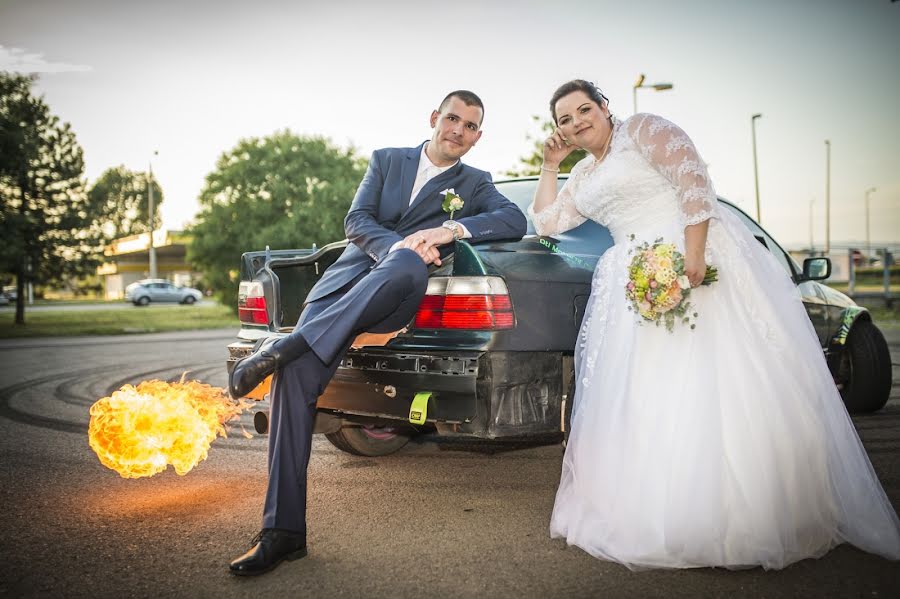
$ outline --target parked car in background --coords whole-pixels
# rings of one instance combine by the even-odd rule
[[[340,450],[363,455],[383,455],[400,449],[417,431],[436,430],[439,434],[497,440],[528,437],[560,438],[567,428],[575,384],[573,352],[590,291],[594,268],[601,255],[614,244],[608,229],[589,220],[578,227],[552,237],[536,236],[532,222],[522,241],[457,242],[453,256],[431,271],[426,295],[412,323],[385,346],[350,349],[317,405],[316,432],[322,432]],[[818,282],[831,274],[829,258],[811,258],[798,265],[767,232],[736,206],[720,198],[720,209],[732,211],[772,254],[796,286],[817,335],[835,382],[850,412],[871,412],[884,406],[890,394],[892,375],[888,345],[867,311],[846,296]],[[248,252],[242,256],[238,303],[241,326],[237,340],[229,345],[228,370],[262,338],[290,333],[300,314],[306,295],[328,266],[342,253],[348,242],[344,240],[320,248]],[[531,203],[537,181],[536,177],[496,182],[498,190],[524,210]],[[261,400],[268,388],[268,380],[247,396]],[[257,412],[257,431],[267,430],[267,413]]]
[[[0,306],[5,306],[10,304],[10,299],[5,295],[6,294],[0,293]]]
[[[175,302],[183,304],[192,304],[203,298],[202,292],[194,288],[179,286],[163,279],[144,279],[128,285],[125,290],[125,299],[138,306],[145,306],[153,302]]]

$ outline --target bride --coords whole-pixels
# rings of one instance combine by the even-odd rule
[[[620,562],[630,568],[684,568],[708,566],[782,568],[800,559],[820,556],[844,541],[891,559],[900,559],[900,523],[876,476],[831,377],[813,329],[795,289],[783,269],[728,210],[720,209],[706,167],[686,133],[660,116],[640,113],[620,123],[610,115],[604,95],[590,82],[574,80],[558,88],[549,105],[558,129],[545,142],[542,172],[530,212],[539,235],[556,235],[591,219],[608,227],[616,243],[597,263],[589,302],[576,347],[576,388],[570,433],[551,522],[551,533],[599,558]],[[625,291],[634,246],[662,239],[682,252],[696,328],[677,322],[672,332],[646,321],[629,309]],[[578,146],[589,151],[556,194],[559,163]],[[707,265],[718,268],[718,282],[701,287]]]

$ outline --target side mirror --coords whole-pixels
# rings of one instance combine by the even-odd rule
[[[832,267],[830,258],[824,257],[806,258],[803,263],[803,271],[799,282],[810,280],[814,281],[827,279],[831,274]]]

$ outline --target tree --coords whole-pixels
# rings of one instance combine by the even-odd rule
[[[532,150],[530,154],[520,157],[520,163],[519,168],[510,169],[506,174],[513,177],[540,175],[540,168],[543,161],[543,141],[552,134],[555,129],[553,122],[549,120],[543,120],[535,114],[532,119],[538,126],[538,134],[529,133],[526,138],[532,145]],[[569,173],[576,163],[586,156],[586,150],[578,149],[569,154],[562,162],[559,167],[561,173]]]
[[[204,278],[214,289],[220,302],[235,307],[239,278],[239,263],[242,252],[263,249],[268,245],[273,249],[305,248],[344,239],[343,220],[367,165],[354,155],[354,149],[341,150],[322,137],[300,137],[286,130],[267,137],[241,140],[237,146],[220,157],[213,172],[209,174],[199,198],[202,209],[190,231],[193,238],[188,250],[188,260],[203,272]]]
[[[131,171],[122,166],[110,168],[104,171],[88,192],[88,210],[94,221],[95,232],[107,243],[121,237],[148,232],[150,228],[149,222],[148,183],[149,177],[147,173]],[[163,200],[163,193],[157,182],[153,179],[154,211],[154,223],[160,223],[160,205]]]
[[[100,262],[101,248],[98,238],[91,231],[83,178],[83,152],[69,124],[60,122],[50,111],[43,98],[33,96],[31,87],[36,77],[0,72],[0,205],[2,212],[0,227],[4,247],[0,257],[0,271],[15,274],[17,289],[16,324],[24,324],[24,291],[27,282],[58,283],[67,278],[91,273]]]

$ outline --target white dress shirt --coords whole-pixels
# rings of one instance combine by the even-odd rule
[[[456,165],[459,161],[458,160],[452,164],[445,167],[441,167],[434,165],[428,157],[425,150],[428,145],[426,142],[422,148],[416,177],[408,203],[411,205],[413,201],[421,190],[427,183],[428,181]]]
[[[427,155],[425,150],[429,144],[425,143],[422,148],[416,177],[409,200],[410,206],[421,190],[431,179],[435,177],[456,165],[459,161],[445,167],[441,167],[434,165]],[[457,223],[462,233],[460,238],[470,238],[471,235],[464,225]],[[398,241],[390,248],[389,253],[397,249],[403,241]]]

